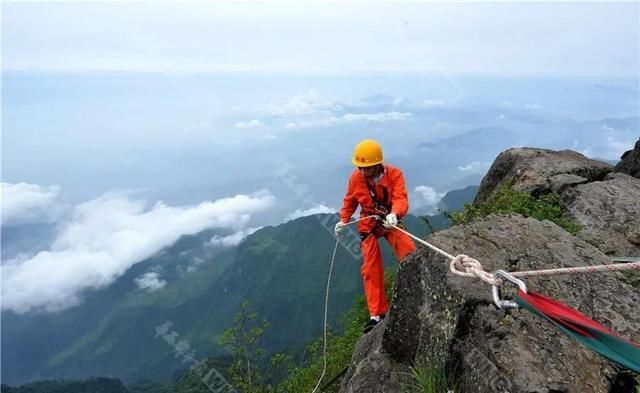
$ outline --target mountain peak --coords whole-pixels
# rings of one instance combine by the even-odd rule
[[[547,321],[523,310],[502,311],[493,304],[490,286],[480,281],[452,275],[449,270],[449,260],[425,247],[421,247],[398,271],[394,300],[388,317],[369,334],[361,338],[356,345],[350,367],[342,382],[340,392],[370,392],[401,391],[411,380],[411,367],[427,365],[441,370],[462,386],[472,386],[473,391],[502,392],[517,391],[613,391],[613,385],[619,383],[635,384],[619,367],[562,334]],[[452,254],[466,254],[481,261],[485,270],[523,271],[562,267],[603,265],[611,262],[607,254],[640,256],[640,235],[637,225],[640,220],[640,180],[623,173],[613,173],[613,166],[591,160],[576,152],[526,148],[508,149],[500,154],[482,183],[476,203],[490,200],[494,192],[506,183],[517,190],[538,194],[558,193],[558,202],[568,216],[583,227],[576,237],[552,222],[514,214],[491,214],[431,235],[428,241]],[[640,316],[633,311],[640,302],[640,290],[614,274],[576,274],[527,279],[530,288],[580,310],[619,334],[636,342],[640,341]],[[506,284],[502,289],[507,297],[513,290]]]

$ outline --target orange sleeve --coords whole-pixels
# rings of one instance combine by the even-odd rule
[[[396,169],[392,180],[393,182],[392,186],[391,199],[391,208],[392,212],[396,214],[400,219],[407,214],[409,207],[408,198],[408,194],[406,188],[404,176],[401,170]]]
[[[343,205],[340,211],[340,217],[341,221],[345,223],[349,221],[351,217],[357,208],[359,204],[357,200],[354,195],[354,188],[351,177],[350,177],[347,189],[347,191],[343,200]]]

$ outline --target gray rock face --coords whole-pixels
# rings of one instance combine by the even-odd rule
[[[549,187],[553,192],[560,193],[569,187],[581,184],[587,183],[589,180],[583,177],[571,174],[564,174],[564,173],[549,177],[548,181]]]
[[[487,200],[493,192],[500,188],[506,182],[512,182],[514,189],[529,192],[537,195],[552,191],[560,191],[568,185],[578,184],[587,181],[594,181],[601,180],[605,175],[613,170],[613,166],[603,162],[589,159],[579,153],[570,150],[556,151],[546,149],[526,148],[512,148],[501,153],[496,159],[483,179],[475,201],[478,202]]]
[[[619,373],[619,368],[561,333],[550,324],[525,310],[503,311],[493,305],[489,286],[481,282],[450,274],[448,260],[425,247],[419,247],[418,251],[402,265],[397,278],[397,286],[388,318],[370,333],[359,340],[348,371],[342,381],[340,392],[405,392],[408,367],[417,362],[446,368],[451,376],[465,384],[469,391],[486,392],[608,392]],[[429,241],[453,254],[464,253],[478,259],[489,272],[500,268],[514,271],[560,267],[594,265],[608,263],[608,258],[595,247],[563,230],[553,223],[515,215],[492,215],[483,219],[431,235]],[[620,281],[615,274],[585,274],[526,279],[529,289],[554,298],[577,309],[622,335],[636,341],[640,340],[640,291]],[[512,293],[512,287],[505,283],[503,294]]]
[[[584,227],[577,236],[595,246],[606,254],[620,256],[640,256],[640,180],[622,173],[609,173],[603,180],[579,185],[566,189],[561,195],[561,202],[566,207],[568,216]]]
[[[392,357],[388,356],[382,345],[382,332],[387,321],[383,320],[380,324],[376,326],[376,329],[358,340],[353,355],[353,359],[366,359],[366,361],[358,362],[349,368],[342,380],[341,392],[358,393],[365,393],[382,391],[380,387],[386,387],[386,392],[402,391],[410,382],[409,374],[410,370],[407,365],[397,361]]]
[[[640,138],[636,143],[634,149],[626,152],[622,155],[621,160],[615,167],[615,171],[625,173],[634,177],[640,178]]]
[[[640,179],[621,173],[614,173],[611,165],[595,160],[591,160],[576,152],[526,148],[517,148],[504,151],[498,156],[482,182],[476,201],[484,201],[497,189],[508,180],[515,189],[528,191],[534,194],[542,194],[553,191],[559,194],[563,207],[567,210],[568,216],[584,228],[577,236],[599,248],[606,254],[618,256],[640,256]],[[625,153],[625,159],[615,169],[633,172],[640,167],[636,165],[640,159],[640,140],[633,151]]]

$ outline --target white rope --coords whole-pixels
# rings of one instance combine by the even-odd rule
[[[395,229],[404,233],[412,238],[417,241],[433,250],[451,260],[453,260],[456,258],[454,256],[439,248],[427,242],[420,238],[401,228],[395,225],[391,225],[391,227],[395,228]]]
[[[327,364],[326,347],[327,349],[327,324],[328,308],[329,292],[332,273],[335,257],[337,250],[339,242],[337,236],[331,260],[327,283],[325,297],[324,316],[323,339],[323,370],[321,375],[317,383],[312,392],[315,393],[324,377],[326,372]]]
[[[530,271],[510,272],[511,275],[515,277],[523,277],[544,276],[560,274],[594,273],[597,272],[612,272],[619,271],[636,270],[640,271],[640,260],[636,262],[613,264],[592,266],[576,267],[561,268],[540,270]]]
[[[323,370],[319,379],[317,383],[312,392],[315,393],[319,387],[326,373],[327,365],[327,358],[326,354],[327,344],[327,330],[328,308],[331,278],[336,254],[339,242],[339,239],[336,235],[336,241],[331,259],[329,271],[326,288],[325,299],[324,311],[323,334]],[[348,226],[369,218],[379,218],[375,215],[370,215],[347,223],[344,225]]]
[[[485,271],[479,261],[466,255],[462,254],[454,256],[397,226],[392,225],[392,227],[406,234],[417,241],[451,260],[450,267],[451,272],[459,276],[476,278],[491,285],[501,285],[502,279],[496,277],[491,273]],[[545,276],[561,274],[571,274],[620,271],[631,270],[640,270],[640,261],[636,262],[578,267],[561,268],[530,271],[508,272],[515,277],[522,277]]]

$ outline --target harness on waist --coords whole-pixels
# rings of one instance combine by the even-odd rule
[[[383,193],[383,198],[382,202],[378,197],[373,186],[365,178],[365,183],[369,191],[369,193],[374,204],[374,212],[365,212],[379,216],[380,220],[377,220],[376,225],[370,231],[366,232],[360,232],[360,236],[362,241],[366,239],[370,235],[377,229],[380,228],[381,223],[385,219],[387,214],[391,213],[391,204],[389,200],[389,195],[386,187],[381,186]],[[397,226],[404,228],[403,222],[399,221]]]

